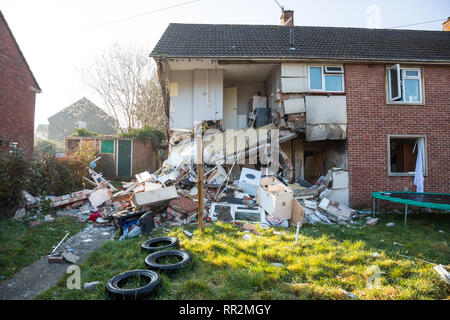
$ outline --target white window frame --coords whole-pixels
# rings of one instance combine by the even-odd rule
[[[330,74],[343,74],[344,72],[343,67],[341,66],[324,66],[324,69],[325,73]],[[340,68],[340,71],[336,71],[326,70],[329,68]]]
[[[422,69],[417,67],[402,67],[398,64],[390,67],[386,68],[387,82],[387,102],[390,104],[424,104],[424,91],[423,84]],[[420,101],[406,101],[405,90],[405,86],[404,84],[406,79],[413,79],[419,81],[419,87]],[[392,87],[391,79],[389,71],[394,68],[398,69],[399,87],[399,91],[403,98],[403,101],[393,100],[391,96],[391,85]],[[406,76],[406,71],[414,71],[418,72],[418,76]]]
[[[339,93],[344,93],[345,91],[344,70],[343,66],[333,65],[311,65],[309,66],[308,67],[308,91],[315,92],[320,92]],[[336,91],[334,91],[326,90],[325,83],[325,79],[326,75],[335,76],[340,76],[342,79],[342,90]],[[312,89],[311,86],[311,81],[310,77],[311,73],[311,68],[321,68],[322,78],[322,89]],[[325,68],[327,67],[338,67],[342,68],[342,73],[334,72],[329,72],[325,73]]]
[[[388,134],[387,137],[387,152],[388,176],[415,176],[414,171],[413,173],[405,172],[391,172],[391,144],[390,146],[391,139],[424,139],[423,158],[423,172],[424,176],[428,176],[427,150],[427,136],[425,135],[418,135]]]

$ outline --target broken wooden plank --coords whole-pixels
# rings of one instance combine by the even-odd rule
[[[52,254],[48,255],[48,263],[63,263],[64,261],[63,256],[61,254],[57,253],[58,254]]]
[[[291,217],[290,222],[294,224],[300,224],[300,228],[302,226],[305,213],[305,212],[304,208],[300,205],[296,199],[293,199],[292,204],[292,213]]]

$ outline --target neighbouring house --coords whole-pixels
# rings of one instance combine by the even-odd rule
[[[48,139],[56,141],[64,142],[66,137],[73,135],[75,128],[83,128],[102,135],[112,135],[116,134],[115,120],[103,110],[85,97],[50,117],[48,119],[49,124],[48,129]]]
[[[48,124],[39,124],[36,129],[35,132],[35,137],[41,139],[48,140]]]
[[[293,26],[293,11],[284,11],[281,19],[282,25],[250,25],[170,24],[150,55],[157,63],[171,137],[193,128],[194,121],[210,121],[220,129],[246,128],[249,124],[258,127],[273,123],[281,130],[289,130],[296,133],[296,139],[282,143],[281,147],[294,166],[295,177],[314,183],[332,167],[343,168],[347,173],[336,193],[336,200],[356,206],[370,205],[370,193],[377,191],[415,191],[414,173],[418,151],[422,153],[425,192],[450,192],[450,32],[434,31]]]
[[[1,11],[0,12],[0,150],[6,151],[14,149],[22,149],[27,157],[31,157],[33,153],[34,135],[35,102],[36,94],[42,92],[18,44]]]
[[[141,140],[130,138],[123,138],[115,136],[108,136],[85,137],[68,137],[66,140],[66,154],[71,155],[77,150],[81,142],[88,143],[92,145],[101,158],[98,162],[102,169],[101,171],[105,177],[112,178],[129,178],[144,171],[154,172],[157,168],[157,154],[154,150],[150,140]]]

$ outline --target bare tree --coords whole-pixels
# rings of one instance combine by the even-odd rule
[[[149,51],[142,47],[134,47],[117,43],[115,43],[80,71],[83,82],[102,98],[106,107],[106,111],[116,120],[116,126],[120,132],[126,132],[132,129],[140,128],[144,126],[153,126],[161,128],[164,124],[164,118],[162,124],[159,124],[156,119],[161,119],[157,115],[161,96],[159,85],[155,86],[155,72],[148,54]]]
[[[140,127],[152,127],[160,130],[164,132],[166,129],[166,118],[164,110],[164,103],[158,77],[155,69],[152,69],[152,77],[140,86],[137,102],[135,110],[137,119]]]

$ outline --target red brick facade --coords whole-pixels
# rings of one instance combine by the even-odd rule
[[[450,66],[423,66],[424,92],[425,105],[396,105],[386,104],[385,71],[385,65],[378,65],[350,64],[345,66],[345,82],[347,102],[348,140],[348,165],[350,180],[350,204],[354,206],[370,205],[371,201],[370,196],[373,191],[403,191],[406,186],[411,191],[415,191],[414,177],[406,177],[388,176],[387,134],[427,135],[427,158],[428,174],[425,178],[424,187],[424,192],[450,193]]]
[[[18,142],[18,147],[23,148],[27,156],[31,156],[33,152],[34,134],[35,100],[36,91],[40,90],[38,85],[35,80],[3,16],[0,11],[0,148],[8,150],[9,142]]]

